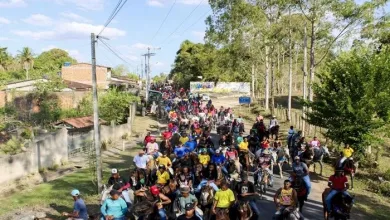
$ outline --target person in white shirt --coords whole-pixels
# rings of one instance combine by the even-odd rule
[[[320,148],[318,147],[322,146],[320,144],[320,142],[317,137],[314,137],[312,141],[310,143],[312,147]]]
[[[277,122],[276,116],[272,116],[272,120],[271,118],[270,123],[269,129],[270,129],[275,126],[278,125],[278,120]]]
[[[152,137],[151,142],[150,142],[146,145],[147,155],[149,155],[150,159],[156,158],[161,155],[159,153],[159,151],[158,153],[159,147],[157,143],[156,142],[154,137],[153,139]]]
[[[137,169],[140,169],[145,172],[147,167],[147,164],[150,160],[148,156],[144,154],[146,153],[145,152],[141,150],[138,155],[135,156],[133,160],[134,163]]]

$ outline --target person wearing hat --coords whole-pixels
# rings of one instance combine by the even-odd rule
[[[150,142],[153,137],[151,136],[151,132],[147,132],[147,134],[144,139],[144,146],[145,146]]]
[[[115,168],[111,170],[111,174],[112,174],[108,181],[108,185],[111,186],[113,186],[113,189],[117,190],[120,194],[121,193],[127,204],[130,205],[131,203],[131,201],[129,195],[128,189],[131,187],[130,184],[125,178],[121,177],[117,169]]]
[[[102,205],[100,210],[102,214],[102,216],[101,220],[125,220],[126,218],[125,216],[127,212],[128,208],[126,203],[120,196],[121,193],[114,189],[110,191],[110,194],[111,198],[107,198]]]
[[[272,160],[274,160],[272,156],[270,151],[267,149],[265,149],[262,153],[260,157],[258,159],[258,167],[264,169],[265,169],[266,173],[267,171],[269,175],[269,182],[268,184],[271,188],[273,185],[273,175],[271,170],[270,167],[275,161]],[[257,183],[259,175],[261,175],[261,172],[258,172],[254,174],[254,179],[255,183]]]
[[[179,202],[180,206],[180,211],[181,213],[185,213],[185,205],[189,203],[194,204],[194,206],[197,206],[198,200],[194,195],[190,193],[191,191],[190,187],[188,186],[181,186],[179,190],[180,192]]]
[[[349,187],[349,185],[347,177],[343,174],[344,170],[340,169],[337,169],[334,174],[335,175],[330,176],[328,181],[328,185],[331,189],[325,200],[326,206],[328,213],[331,213],[332,209],[332,198],[338,193],[342,193],[346,196],[351,197],[347,190]]]
[[[159,165],[158,170],[156,173],[157,177],[157,184],[164,186],[165,186],[170,178],[170,176],[168,172],[167,173],[166,168],[163,164]]]
[[[245,172],[242,176],[242,182],[236,185],[236,189],[235,190],[237,194],[239,201],[248,201],[250,206],[251,206],[252,210],[256,215],[258,220],[260,220],[261,219],[260,214],[261,214],[259,209],[258,208],[256,203],[258,198],[258,194],[255,191],[255,187],[253,183],[248,180],[248,176]]]
[[[311,184],[309,174],[309,170],[306,164],[302,162],[299,156],[295,156],[294,159],[294,163],[293,161],[292,168],[294,173],[297,177],[301,177],[305,184],[306,188],[306,199],[305,197],[306,201],[309,194],[310,194],[311,188]]]
[[[217,150],[216,150],[214,155],[212,156],[211,161],[213,163],[217,165],[217,166],[219,165],[221,167],[222,171],[225,175],[228,175],[228,172],[225,166],[226,159],[219,149]]]
[[[294,211],[297,208],[298,204],[298,199],[296,190],[292,188],[291,180],[287,179],[284,182],[284,186],[277,190],[274,196],[274,204],[275,202],[277,212],[274,215],[279,216],[285,208],[292,207]]]
[[[162,194],[156,185],[154,185],[149,188],[149,191],[146,191],[142,189],[138,190],[135,192],[135,196],[138,196],[143,198],[150,202],[155,203],[157,207],[159,216],[161,220],[166,220],[167,218],[167,216],[164,207],[163,209],[163,205],[166,205],[171,203],[171,199],[163,194]]]
[[[278,125],[278,122],[275,115],[273,115],[271,120],[270,121],[269,129],[270,129],[275,126]]]
[[[185,214],[180,215],[177,219],[178,220],[202,220],[202,218],[197,215],[195,209],[197,208],[196,205],[195,205],[191,203],[187,203],[184,208]]]
[[[207,166],[211,159],[208,153],[207,154],[207,149],[205,148],[201,148],[200,150],[200,154],[198,156],[199,162],[205,167]]]
[[[80,198],[80,194],[79,190],[75,189],[71,191],[71,196],[72,196],[74,201],[73,212],[71,213],[63,212],[62,215],[63,216],[69,217],[73,219],[74,220],[88,220],[88,217],[87,208],[84,201]]]

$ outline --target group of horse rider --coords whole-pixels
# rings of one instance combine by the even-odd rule
[[[108,181],[110,198],[104,200],[101,207],[102,219],[109,220],[115,220],[126,219],[127,214],[135,215],[140,219],[212,219],[247,219],[251,218],[262,219],[262,214],[257,203],[265,193],[266,188],[273,187],[273,165],[287,163],[292,158],[292,175],[284,181],[283,187],[277,190],[274,196],[274,201],[276,208],[274,219],[303,219],[302,210],[303,203],[307,200],[311,190],[310,174],[308,166],[309,160],[313,160],[315,148],[323,148],[316,136],[308,144],[299,132],[295,132],[294,128],[290,127],[287,138],[288,147],[284,147],[279,137],[279,123],[275,116],[271,117],[269,124],[265,126],[264,117],[258,115],[255,122],[250,130],[249,135],[245,136],[244,120],[241,116],[235,117],[231,108],[215,108],[211,100],[203,102],[201,96],[194,96],[185,91],[180,89],[177,96],[173,91],[168,91],[165,110],[168,123],[166,130],[161,133],[161,142],[157,144],[157,137],[148,133],[144,140],[144,149],[140,150],[133,160],[135,168],[128,178],[121,176],[116,168],[112,169],[112,175]],[[324,198],[327,212],[333,215],[336,209],[333,200],[340,192],[345,196],[352,197],[347,193],[348,181],[340,167],[329,179],[329,188]],[[346,160],[352,156],[353,150],[347,146],[337,166],[342,167]],[[214,128],[220,137],[215,140]],[[253,175],[253,182],[249,181],[249,175]],[[282,165],[279,171],[282,178]]]

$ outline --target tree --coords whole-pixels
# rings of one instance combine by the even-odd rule
[[[112,89],[107,92],[102,96],[100,97],[99,102],[99,109],[100,117],[105,120],[110,122],[113,121],[117,124],[118,124],[122,123],[126,121],[129,113],[129,106],[131,102],[137,101],[138,97],[131,95],[130,93],[124,92],[119,91],[115,89]]]
[[[215,57],[217,52],[215,48],[212,46],[199,43],[195,44],[187,40],[181,44],[180,48],[176,54],[176,56],[173,67],[170,74],[169,78],[173,78],[175,82],[179,84],[182,88],[189,88],[189,81],[199,81],[198,76],[202,76],[204,81],[218,81],[219,76],[215,70]]]
[[[28,81],[29,77],[29,70],[33,68],[34,64],[34,56],[31,49],[29,47],[25,47],[21,50],[23,51],[18,51],[19,53],[18,57],[21,65],[26,72],[26,78]]]
[[[157,83],[161,83],[165,82],[168,76],[168,75],[164,73],[160,73],[160,74],[153,77],[152,80],[153,82]]]
[[[46,51],[40,54],[34,61],[34,69],[36,70],[37,74],[36,78],[39,78],[46,75],[47,76],[52,76],[57,75],[57,73],[61,71],[61,67],[63,66],[65,62],[69,62],[72,64],[76,64],[78,60],[76,60],[70,56],[69,56],[68,52],[65,51],[61,49],[55,48],[48,51]]]
[[[360,153],[364,152],[365,146],[368,146],[375,137],[374,131],[383,126],[390,121],[390,74],[390,48],[388,47],[378,53],[374,50],[370,50],[366,47],[355,48],[350,52],[341,54],[337,59],[329,63],[325,70],[319,76],[320,82],[313,85],[313,90],[316,98],[312,101],[307,101],[303,104],[312,109],[312,112],[308,111],[306,120],[310,123],[314,125],[323,127],[327,129],[326,136],[339,143],[347,143],[353,145]]]
[[[129,72],[128,68],[124,65],[122,63],[121,65],[117,65],[116,67],[112,69],[112,75],[115,76],[124,76],[128,74]]]

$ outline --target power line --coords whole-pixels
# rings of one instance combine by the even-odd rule
[[[123,58],[123,57],[120,56],[118,52],[117,52],[109,46],[106,42],[101,39],[97,39],[101,41],[99,42],[102,42],[104,46],[108,49],[116,56],[124,62],[128,64],[133,68],[134,68],[134,66]]]
[[[193,23],[182,32],[179,34],[181,36],[185,33],[196,24],[205,16],[211,11],[213,10],[211,9],[205,13],[201,16]],[[169,41],[171,42],[167,43],[168,46],[172,41]]]
[[[116,6],[106,22],[104,26],[97,36],[99,36],[111,22],[122,8],[125,4],[126,4],[127,0],[119,0],[118,4]],[[123,1],[123,5],[122,3]]]
[[[161,24],[157,31],[154,35],[150,41],[150,43],[152,42],[159,32],[167,19],[171,12],[177,1],[178,0],[175,0],[171,7],[170,8],[167,14]]]
[[[177,28],[163,41],[162,41],[161,45],[162,44],[167,40],[180,28],[193,13],[202,3],[205,0],[201,0],[199,3],[190,13]]]

